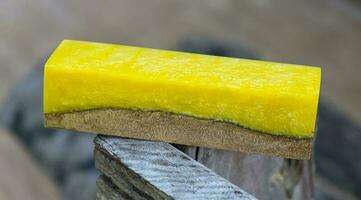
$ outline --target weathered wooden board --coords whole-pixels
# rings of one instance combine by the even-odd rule
[[[103,175],[100,175],[97,180],[97,191],[96,200],[132,200],[132,198],[130,197],[119,189],[119,188],[112,183],[110,179]]]
[[[310,159],[312,150],[312,139],[302,139],[277,136],[256,132],[231,123],[202,119],[181,115],[164,112],[159,112],[119,109],[101,109],[97,110],[92,110],[67,113],[45,114],[45,126],[51,128],[62,128],[103,134],[165,142],[196,146],[200,146],[221,149],[226,149],[244,152],[251,152],[296,159]]]
[[[264,156],[260,155],[223,150],[212,149],[199,147],[195,150],[196,147],[192,147],[182,146],[180,149],[188,154],[199,162],[236,185],[253,194],[256,198],[263,199],[276,199],[309,200],[314,199],[314,190],[312,160],[308,161],[284,159],[275,157]],[[196,150],[196,154],[192,153]]]
[[[101,136],[95,138],[95,151],[96,167],[106,176],[122,191],[130,197],[136,199],[228,199],[256,199],[253,196],[227,181],[174,147],[166,143]]]

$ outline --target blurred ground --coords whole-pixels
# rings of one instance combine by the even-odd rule
[[[59,200],[59,194],[54,184],[42,172],[40,166],[28,158],[30,157],[26,150],[19,146],[13,136],[4,132],[3,130],[0,130],[0,162],[0,184],[0,200],[38,200],[42,199],[53,200]]]
[[[358,58],[361,51],[361,8],[357,1],[339,0],[301,0],[297,1],[267,0],[249,0],[245,1],[229,0],[201,0],[197,1],[155,0],[151,1],[141,0],[106,0],[102,1],[90,0],[65,0],[61,1],[39,0],[26,1],[0,0],[0,101],[5,97],[10,85],[18,79],[43,58],[47,56],[60,41],[65,38],[134,45],[159,48],[174,49],[179,41],[190,36],[209,37],[219,41],[238,43],[258,53],[262,59],[275,61],[322,66],[323,80],[322,87],[322,99],[330,103],[357,124],[361,124],[361,67]],[[0,169],[2,171],[12,171],[9,169]]]

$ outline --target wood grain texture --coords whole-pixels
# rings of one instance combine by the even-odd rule
[[[97,191],[96,200],[132,200],[132,198],[130,197],[122,191],[116,186],[112,183],[110,179],[103,175],[100,175],[97,180]]]
[[[293,160],[267,156],[223,150],[199,147],[197,153],[196,160],[204,165],[216,173],[260,199],[276,199],[309,200],[314,199],[314,193],[312,160]],[[182,151],[189,152],[183,146]]]
[[[226,180],[217,175],[210,170],[189,157],[174,147],[166,143],[120,138],[105,136],[98,136],[95,140],[96,147],[95,152],[96,166],[105,176],[109,177],[114,184],[132,198],[137,199],[175,199],[179,200],[184,199],[255,199],[254,197]]]
[[[45,126],[51,128],[62,128],[88,132],[142,139],[167,142],[195,146],[200,146],[221,149],[226,149],[244,152],[250,152],[296,159],[310,159],[312,150],[312,139],[300,139],[269,135],[246,129],[234,124],[230,123],[211,120],[200,119],[192,117],[164,112],[159,112],[119,109],[101,109],[95,110],[73,112],[69,113],[45,114]]]

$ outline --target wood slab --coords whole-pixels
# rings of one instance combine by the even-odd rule
[[[96,166],[99,170],[106,178],[101,178],[98,183],[101,187],[100,191],[105,195],[112,196],[121,196],[125,199],[133,199],[146,200],[159,199],[170,200],[203,199],[231,199],[250,200],[256,198],[219,176],[210,170],[171,145],[166,143],[105,136],[97,136],[95,139],[95,154]]]
[[[131,200],[134,198],[128,197],[130,196],[126,194],[120,190],[117,186],[113,184],[111,180],[104,175],[100,175],[97,180],[97,191],[96,200]]]
[[[196,160],[219,175],[226,179],[260,199],[274,199],[303,200],[311,200],[315,199],[314,193],[313,174],[314,174],[312,160],[297,160],[266,156],[246,153],[242,153],[231,151],[199,147],[196,156]]]
[[[238,151],[245,152],[250,152],[296,159],[310,159],[312,150],[312,139],[302,139],[277,136],[256,132],[231,123],[204,119],[164,112],[142,111],[138,110],[116,109],[100,109],[67,113],[51,114],[45,114],[45,126],[49,128],[60,128],[110,135],[119,136],[180,144]]]

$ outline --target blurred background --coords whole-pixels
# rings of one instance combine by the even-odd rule
[[[0,0],[0,7],[0,173],[0,199],[57,199],[61,196],[66,199],[93,199],[97,174],[92,165],[92,138],[86,135],[74,136],[65,131],[57,137],[53,137],[55,130],[42,129],[41,105],[42,71],[43,62],[56,46],[65,38],[167,49],[190,51],[221,55],[318,66],[322,66],[322,86],[318,125],[318,136],[315,148],[317,199],[361,199],[361,61],[361,0],[300,0],[296,1],[270,0],[200,0],[196,1],[186,0],[102,0]],[[74,192],[79,190],[78,186],[82,188],[82,193]]]

